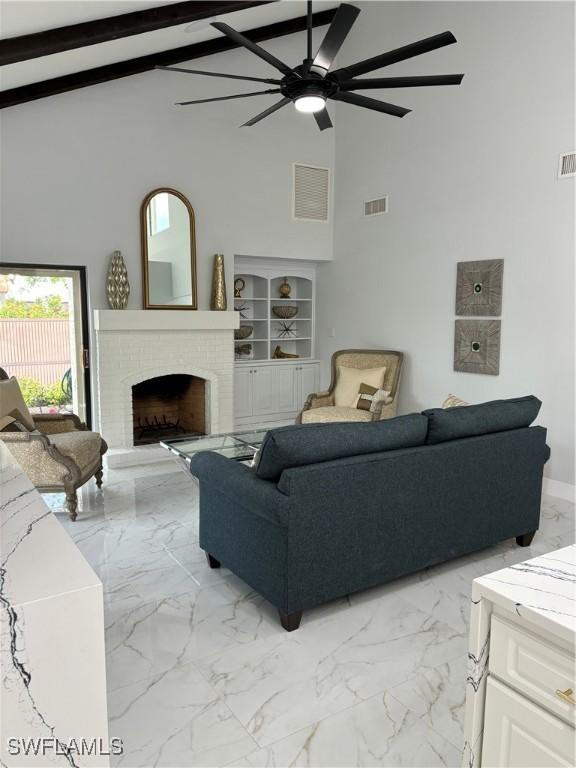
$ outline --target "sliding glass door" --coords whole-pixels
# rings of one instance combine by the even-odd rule
[[[19,264],[3,264],[0,268],[0,366],[18,379],[25,399],[31,411],[48,413],[73,412],[90,425],[89,338],[85,268]]]

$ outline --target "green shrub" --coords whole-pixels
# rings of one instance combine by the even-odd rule
[[[60,383],[56,383],[49,385],[44,385],[40,382],[34,379],[24,377],[18,380],[24,400],[28,407],[57,406],[57,407],[65,405],[70,401],[61,388]]]

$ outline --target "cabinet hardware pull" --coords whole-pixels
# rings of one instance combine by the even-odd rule
[[[574,692],[572,688],[568,688],[563,691],[556,689],[556,694],[562,699],[568,703],[576,705],[576,700],[574,697]]]

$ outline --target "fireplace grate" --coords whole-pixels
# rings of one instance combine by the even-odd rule
[[[168,432],[172,435],[182,434],[186,434],[186,429],[180,425],[180,418],[175,421],[170,420],[164,415],[159,418],[157,416],[138,418],[135,431],[135,437],[138,443],[149,442],[157,442],[158,436]]]

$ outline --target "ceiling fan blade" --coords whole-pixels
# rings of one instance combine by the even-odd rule
[[[261,78],[220,73],[198,70],[189,69],[180,67],[168,66],[163,66],[157,65],[154,69],[179,72],[200,75],[232,79],[265,83],[279,85],[281,81],[267,78]]]
[[[241,127],[246,127],[253,126],[261,120],[272,114],[279,109],[285,106],[286,104],[291,103],[291,99],[287,98],[284,98],[278,102],[264,111],[260,113],[250,120],[242,125]]]
[[[373,78],[363,79],[357,79],[341,81],[339,85],[342,91],[352,91],[368,89],[377,89],[432,86],[436,86],[459,85],[464,77],[464,74],[454,74],[452,75],[412,76],[404,77]]]
[[[332,121],[325,107],[323,110],[314,113],[315,119],[320,131],[333,127]]]
[[[231,95],[227,96],[204,99],[177,102],[176,104],[180,106],[213,102],[223,101],[267,94],[272,94],[281,93],[280,89],[269,89],[262,91]]]
[[[238,44],[246,48],[280,71],[284,74],[293,74],[293,70],[287,65],[272,54],[271,54],[228,25],[222,22],[213,22],[211,25]]]
[[[370,98],[362,95],[353,93],[340,92],[331,97],[336,100],[345,102],[354,105],[363,107],[380,112],[399,117],[403,117],[412,110]]]
[[[341,79],[349,79],[390,65],[443,47],[457,42],[453,34],[447,31],[385,53],[343,68],[336,70],[332,74]]]
[[[344,41],[348,35],[356,19],[361,10],[349,4],[341,4],[338,9],[312,63],[310,70],[325,75],[330,68]]]

